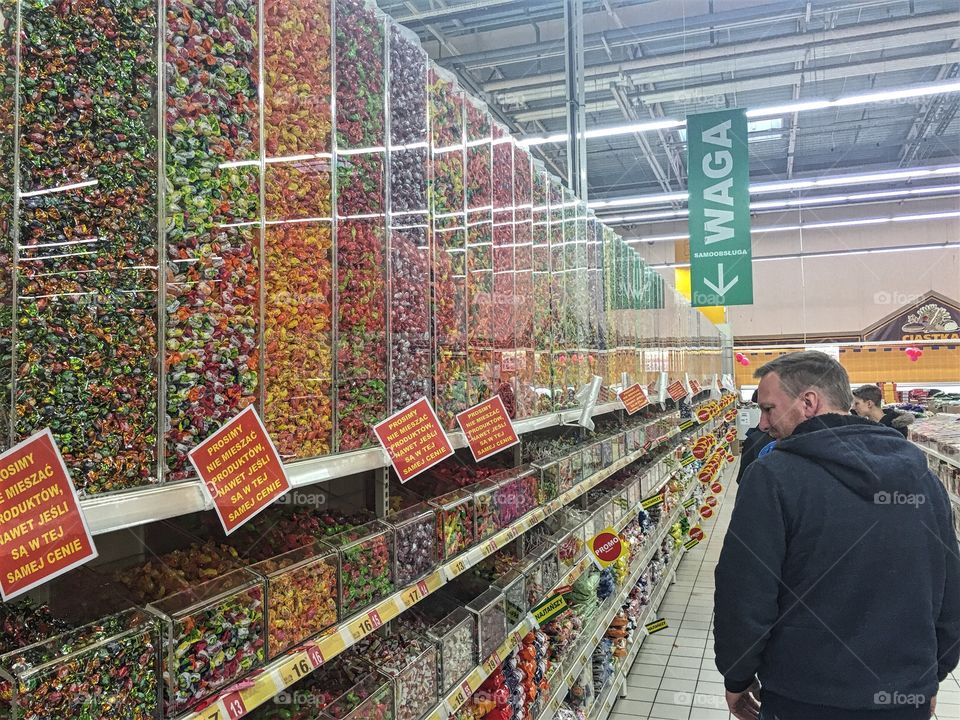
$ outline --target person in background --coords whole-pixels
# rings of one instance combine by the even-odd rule
[[[886,410],[882,408],[882,392],[876,385],[861,385],[853,391],[852,413],[869,419],[898,431],[906,438],[908,434],[907,428],[915,419],[914,415],[908,412],[902,412],[892,408]]]
[[[751,464],[744,474],[716,570],[714,645],[717,669],[723,675],[729,712],[741,720],[928,720],[935,711],[938,688],[960,662],[960,554],[947,490],[929,469],[922,451],[887,428],[848,413],[853,400],[846,370],[826,354],[808,351],[784,355],[758,369],[761,428],[778,441],[773,450]]]
[[[736,481],[739,484],[747,467],[759,457],[761,451],[769,444],[773,442],[773,438],[767,433],[759,429],[759,427],[754,427],[747,430],[741,451],[740,464]],[[758,402],[758,391],[755,390],[750,401],[755,404]]]

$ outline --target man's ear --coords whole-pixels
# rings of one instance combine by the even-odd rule
[[[803,414],[806,419],[814,417],[820,412],[822,404],[822,399],[816,391],[812,389],[803,393],[800,398],[802,403]]]

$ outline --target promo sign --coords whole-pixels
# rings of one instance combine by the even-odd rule
[[[687,117],[688,145],[688,220],[691,272],[691,303],[694,307],[744,305],[753,303],[752,250],[750,230],[748,131],[745,110],[734,109],[694,115]]]
[[[642,385],[637,383],[621,391],[617,396],[623,404],[628,415],[631,415],[642,409],[648,405],[649,401]]]
[[[387,453],[401,482],[404,483],[454,454],[453,449],[431,405],[424,397],[373,426],[374,432]]]
[[[457,421],[463,431],[475,461],[478,462],[503,450],[519,443],[519,438],[508,415],[502,399],[498,394],[471,408],[456,415]]]
[[[50,430],[44,429],[0,455],[0,592],[5,602],[62,574],[96,557],[97,553],[74,487]]]
[[[279,455],[252,404],[238,414],[191,451],[188,456],[202,481],[202,486],[213,504],[226,534],[229,534],[261,512],[291,488]]]
[[[589,547],[593,556],[595,561],[601,568],[605,568],[617,562],[626,551],[626,548],[616,531],[612,528],[608,527],[603,530],[592,538],[589,543]]]

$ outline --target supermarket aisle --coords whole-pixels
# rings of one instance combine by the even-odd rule
[[[613,720],[731,720],[725,703],[722,679],[714,664],[712,629],[713,611],[714,572],[735,500],[736,484],[731,482],[715,520],[701,523],[708,538],[688,553],[679,566],[676,582],[667,593],[658,616],[669,620],[670,628],[646,639],[628,678],[627,698],[618,701],[609,717]],[[937,720],[954,720],[960,717],[960,675],[956,673],[940,686]]]

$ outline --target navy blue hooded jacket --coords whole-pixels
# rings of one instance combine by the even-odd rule
[[[903,707],[918,698],[927,708],[942,679],[957,666],[960,655],[960,557],[948,494],[928,468],[923,453],[894,430],[855,416],[823,415],[804,422],[770,454],[754,462],[743,477],[715,576],[715,661],[729,691],[741,692],[758,676],[763,688],[763,703],[777,706],[779,717],[810,720],[870,717],[899,718],[923,717],[923,708]]]

